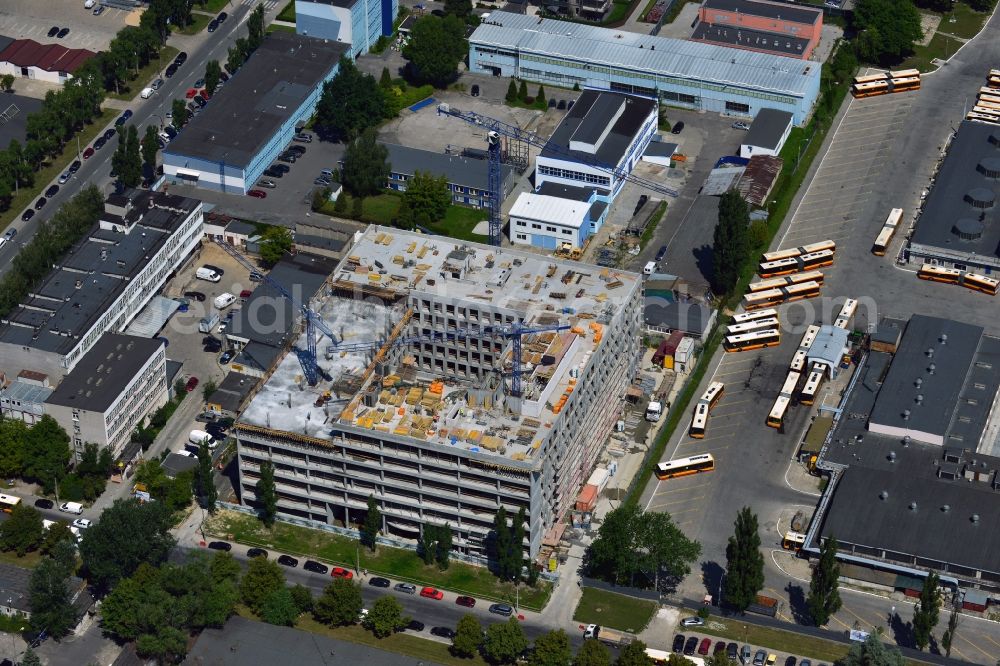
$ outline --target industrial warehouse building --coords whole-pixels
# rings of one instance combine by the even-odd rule
[[[938,571],[944,584],[967,590],[978,589],[1000,601],[1000,535],[995,528],[1000,518],[1000,416],[995,409],[1000,385],[1000,339],[985,335],[982,327],[915,314],[907,324],[898,347],[879,343],[878,349],[895,349],[894,353],[873,350],[861,367],[843,412],[838,416],[818,467],[832,475],[808,535],[807,549],[818,547],[818,538],[837,537],[844,576],[904,590],[918,590],[928,570]],[[898,331],[888,331],[890,339],[899,339]]]
[[[610,207],[605,199],[599,198],[597,189],[561,185],[551,182],[544,182],[533,192],[521,193],[509,211],[510,235],[513,243],[531,245],[550,250],[563,247],[582,249],[588,238],[602,226]]]
[[[924,204],[908,247],[909,262],[928,263],[989,274],[1000,269],[1000,217],[997,212],[998,182],[1000,175],[1000,126],[963,120],[947,150],[947,154],[937,173],[935,182]]]
[[[705,0],[697,12],[699,20],[691,39],[705,43],[713,43],[748,50],[769,53],[808,60],[821,40],[823,24],[821,10],[797,5],[779,4],[754,0]]]
[[[470,38],[469,71],[476,73],[487,73],[570,88],[574,86],[646,95],[674,106],[753,117],[763,108],[774,108],[792,112],[797,126],[803,124],[818,96],[820,80],[820,64],[787,57],[683,40],[653,36],[499,11],[490,13]]]
[[[122,332],[149,305],[168,278],[182,267],[201,240],[203,219],[202,203],[194,199],[150,191],[130,190],[124,194],[108,196],[99,222],[90,233],[57,262],[50,273],[29,294],[27,298],[0,321],[0,372],[13,377],[23,370],[33,370],[56,384],[95,346],[104,334]],[[162,325],[161,321],[150,334],[154,335]]]
[[[163,150],[164,173],[170,181],[231,193],[245,194],[292,140],[298,124],[306,122],[313,113],[322,91],[323,83],[335,76],[341,56],[349,51],[350,45],[278,31],[270,33],[254,53],[200,114],[194,117],[174,141]]]
[[[391,37],[393,33],[393,24],[398,12],[398,0],[295,0],[295,25],[297,34],[350,45],[351,55],[355,58],[368,52],[381,36]]]
[[[262,462],[273,461],[280,514],[329,524],[354,525],[363,517],[370,495],[379,502],[385,535],[414,544],[425,525],[450,525],[456,550],[475,556],[485,556],[487,538],[500,505],[512,514],[525,507],[528,518],[525,551],[537,556],[544,537],[557,533],[620,415],[620,403],[639,365],[637,339],[641,329],[642,297],[639,275],[601,272],[598,268],[528,253],[372,226],[363,233],[331,277],[330,296],[314,299],[313,306],[334,328],[335,340],[324,337],[319,346],[320,383],[303,389],[301,360],[288,353],[267,376],[236,424],[240,497],[252,506]],[[518,325],[549,328],[524,334],[520,337],[486,332],[491,328]],[[521,358],[520,375],[513,372],[514,351]]]
[[[85,49],[69,49],[59,44],[42,44],[30,39],[13,39],[0,35],[0,75],[10,74],[15,76],[54,83],[64,83],[88,60],[97,54]]]

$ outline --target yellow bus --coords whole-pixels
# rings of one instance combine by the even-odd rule
[[[772,278],[755,282],[751,282],[748,286],[750,292],[763,291],[801,282],[814,281],[820,284],[824,283],[824,274],[820,271],[814,270],[800,273]]]
[[[802,372],[807,361],[808,353],[806,349],[797,349],[790,364],[790,370],[798,372]]]
[[[808,351],[811,347],[821,329],[819,325],[809,325],[804,333],[800,343],[799,348]]]
[[[775,346],[780,344],[780,331],[777,329],[764,329],[766,330],[755,331],[743,334],[728,336],[724,339],[724,348],[726,352],[738,352],[747,351]]]
[[[988,115],[975,112],[969,112],[966,116],[966,120],[972,121],[976,121],[991,124],[998,124],[998,117]]]
[[[778,311],[775,309],[762,309],[742,313],[733,316],[733,322],[736,324],[744,323],[758,319],[769,318],[778,318]]]
[[[964,287],[992,295],[996,295],[998,288],[998,280],[974,273],[965,273],[961,283]]]
[[[993,94],[982,94],[982,93],[978,95],[978,103],[1000,104],[1000,92],[990,89]]]
[[[854,299],[847,298],[835,321],[834,326],[838,328],[848,329],[856,311],[857,307],[857,301]]]
[[[780,430],[783,427],[785,415],[791,402],[794,397],[796,388],[801,377],[801,372],[790,371],[787,376],[784,384],[767,418],[766,425]]]
[[[656,475],[658,479],[663,480],[705,472],[713,471],[715,467],[714,458],[711,454],[705,453],[661,463],[656,466]]]
[[[980,97],[975,103],[975,108],[981,108],[993,111],[1000,110],[1000,98],[993,97],[988,99],[984,97]],[[998,100],[996,101],[990,101],[992,100]]]
[[[862,75],[854,77],[853,82],[855,84],[861,84],[873,82],[878,81],[883,81],[887,79],[886,73],[880,73],[878,74],[866,75]]]
[[[977,93],[980,97],[985,96],[1000,96],[1000,92],[998,92],[995,88],[985,87],[981,87]]]
[[[806,535],[801,533],[789,530],[791,531],[786,532],[782,539],[782,548],[786,550],[799,551],[805,543]]]
[[[767,262],[796,257],[803,255],[825,250],[836,251],[836,243],[830,239],[798,247],[775,251],[762,254],[761,262]]]
[[[894,78],[890,80],[890,88],[892,93],[904,92],[914,90],[919,90],[921,86],[920,78],[916,77],[907,77],[905,78]]]
[[[813,367],[799,395],[800,402],[805,405],[812,405],[819,390],[822,381],[824,377],[824,367],[818,364]]]
[[[905,78],[920,78],[921,72],[917,69],[905,69],[907,70],[892,71],[888,72],[888,78],[892,79]]]
[[[988,108],[977,104],[978,105],[974,106],[971,112],[974,113],[989,117],[995,120],[1000,118],[1000,112],[995,109]]]
[[[987,80],[987,87],[995,89],[1000,88],[1000,76],[994,75],[990,75]]]
[[[794,257],[759,263],[758,273],[761,278],[770,278],[805,271],[809,271],[827,266],[832,265],[834,257],[834,252],[830,250],[822,250]]]
[[[0,511],[7,513],[11,513],[16,506],[21,503],[21,498],[16,496],[4,494],[0,494]]]
[[[710,410],[714,408],[721,399],[724,393],[725,385],[721,382],[712,382],[706,391],[701,396],[700,401],[703,402],[708,403]]]
[[[851,89],[851,94],[856,98],[864,98],[886,94],[890,91],[890,81],[882,80],[858,84],[854,84]]]
[[[893,208],[890,212],[872,248],[873,255],[884,256],[902,218],[903,209],[899,208]]]
[[[769,329],[777,328],[780,324],[778,318],[766,318],[764,319],[752,320],[744,323],[731,325],[727,327],[727,335],[736,335],[764,328]]]
[[[691,423],[689,427],[689,436],[696,439],[700,439],[704,438],[706,429],[709,412],[709,407],[707,403],[699,402],[694,407]]]
[[[920,279],[953,284],[957,284],[961,276],[961,270],[950,268],[924,263],[918,271],[918,276]]]
[[[814,297],[820,295],[820,285],[814,281],[767,291],[747,294],[744,296],[743,305],[744,309],[749,310],[776,306],[786,302],[790,302]]]

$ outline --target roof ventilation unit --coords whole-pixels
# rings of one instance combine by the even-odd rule
[[[912,511],[916,511],[918,507],[917,503],[915,501],[911,501],[909,505],[909,509]]]
[[[942,333],[940,337],[940,344],[944,345],[947,344],[948,336],[946,333]]]
[[[918,405],[922,404],[924,397],[922,394],[917,394],[915,398],[915,403]]]
[[[926,352],[927,357],[932,358],[933,358],[934,354],[934,349],[932,348],[928,348]]]
[[[902,416],[903,420],[909,420],[910,415],[911,413],[909,409],[905,409],[907,410],[903,410]]]
[[[934,375],[936,370],[936,364],[932,363],[928,366],[927,370],[929,375]]]
[[[879,498],[883,500],[887,500],[889,496],[889,495],[888,491],[884,490],[880,492],[879,497]]]
[[[947,513],[949,510],[950,512],[950,506],[947,504],[945,504],[941,506],[941,511]]]
[[[973,524],[978,523],[980,518],[979,514],[972,514],[972,515],[970,519]]]

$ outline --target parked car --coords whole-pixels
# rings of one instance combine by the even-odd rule
[[[726,651],[726,642],[721,640],[716,642],[713,651],[713,656]]]
[[[216,266],[207,264],[203,264],[202,267],[214,272],[215,273],[220,276],[224,276],[225,272],[224,270]]]
[[[736,642],[729,642],[726,648],[726,652],[727,656],[730,660],[734,662],[738,660],[739,652],[739,648]]]
[[[187,53],[182,51],[174,58],[174,63],[178,65],[182,65],[186,61],[188,56]]]
[[[749,130],[750,128],[749,124],[741,121],[737,121],[732,124],[732,128],[736,129],[745,130]]]
[[[796,658],[793,656],[788,656],[785,661],[785,666],[796,666]]]
[[[369,579],[368,584],[370,586],[382,588],[388,588],[391,584],[391,580],[381,577],[374,577]]]
[[[411,620],[405,628],[405,629],[417,632],[422,632],[425,627],[424,623],[416,620]]]
[[[420,591],[420,596],[423,597],[432,599],[439,600],[443,599],[443,592],[435,588],[431,587],[425,587]]]
[[[265,191],[257,189],[252,189],[247,192],[248,196],[260,199],[264,199],[267,197],[267,193]]]
[[[192,87],[186,90],[185,97],[187,99],[193,99],[199,92],[198,88]]]
[[[655,261],[658,262],[662,260],[665,255],[667,251],[667,246],[663,244],[658,250],[655,257]]]
[[[163,131],[172,141],[178,134],[178,130],[171,125],[167,125]]]
[[[470,94],[472,97],[476,97],[480,96],[480,88],[478,84],[475,84],[471,87]]]
[[[681,625],[686,627],[697,626],[703,626],[705,621],[701,618],[696,616],[690,616],[692,617],[687,617],[682,620]]]
[[[285,153],[293,153],[299,156],[304,155],[307,151],[306,147],[301,145],[291,145],[286,149]]]
[[[681,133],[684,129],[685,125],[683,121],[679,121],[672,126],[671,133],[676,135]]]
[[[674,638],[672,648],[672,652],[680,654],[683,650],[686,639],[683,634],[677,634]]]
[[[397,583],[393,589],[397,591],[402,592],[409,594],[415,594],[417,589],[415,585],[408,583]]]
[[[46,197],[41,197],[35,202],[34,208],[36,211],[40,210],[46,205],[47,201]]]
[[[93,147],[89,147],[83,152],[82,157],[85,161],[95,154],[95,150]]]
[[[58,26],[52,26],[46,35],[50,38],[54,37],[59,33],[60,29]]]
[[[298,561],[297,559],[287,555],[281,555],[277,560],[280,565],[294,568],[298,566]]]
[[[107,8],[103,5],[98,5],[100,6],[95,7],[92,12],[93,16],[99,16],[103,14],[106,9]]]
[[[226,350],[219,358],[219,364],[224,365],[228,364],[232,359],[234,355],[234,351]]]
[[[21,221],[29,221],[35,215],[35,211],[32,209],[28,209],[24,211],[21,217]]]
[[[186,383],[185,388],[188,393],[192,392],[198,385],[200,380],[195,376],[191,376]]]
[[[198,94],[192,100],[198,107],[203,108],[207,105],[207,101],[206,97],[202,94]]]
[[[323,574],[325,575],[330,569],[325,565],[316,561],[311,560],[307,560],[303,566],[305,570],[315,573]]]
[[[247,558],[259,558],[268,559],[268,552],[261,548],[254,547],[247,550]]]
[[[207,31],[208,33],[212,33],[216,31],[219,26],[218,22],[217,21],[213,19],[207,26]]]
[[[263,188],[272,189],[276,188],[276,184],[274,181],[267,179],[261,179],[256,184],[258,188]]]
[[[308,133],[301,132],[296,134],[293,138],[293,140],[298,142],[305,143],[310,143],[312,140],[312,135]]]
[[[335,578],[343,578],[349,580],[353,578],[353,573],[350,571],[341,567],[334,567],[331,572],[331,576]]]
[[[68,171],[62,174],[58,180],[59,184],[65,184],[71,178],[72,174]]]
[[[279,156],[279,161],[286,162],[292,164],[296,162],[297,156],[293,153],[286,153]]]
[[[104,131],[103,137],[106,142],[110,140],[117,135],[117,129],[110,128]]]
[[[218,413],[211,411],[206,411],[198,414],[195,418],[196,422],[207,423],[213,423],[218,417]]]
[[[70,32],[70,28],[65,27],[58,31],[58,32],[56,36],[58,39],[62,39],[66,37]]]
[[[165,78],[172,78],[176,73],[179,67],[176,63],[173,63],[167,67],[164,73]]]
[[[763,650],[758,650],[755,654],[752,662],[753,666],[764,666],[767,657],[767,653]]]
[[[75,160],[70,166],[68,170],[70,174],[75,174],[79,170],[81,166],[81,160]]]
[[[228,14],[225,12],[221,12],[217,17],[215,20],[219,23],[224,23],[227,18],[228,18]]]
[[[185,291],[183,296],[200,302],[204,302],[206,300],[206,296],[204,293],[197,291]]]
[[[704,656],[708,655],[712,645],[712,640],[709,638],[702,639],[698,648],[698,654]]]
[[[93,145],[93,150],[100,150],[106,145],[107,141],[102,135],[96,139]],[[86,158],[86,153],[85,156]]]
[[[288,173],[291,168],[284,164],[275,163],[277,164],[272,164],[270,168],[276,169],[284,173]]]
[[[322,187],[326,187],[332,184],[332,181],[329,179],[321,176],[314,180],[314,184]]]
[[[692,656],[695,654],[698,644],[698,639],[696,636],[692,636],[687,639],[684,647],[683,654],[688,656]]]
[[[47,188],[45,192],[45,196],[49,198],[53,197],[59,190],[59,185],[53,184]]]
[[[456,634],[456,632],[450,628],[437,626],[432,628],[430,632],[432,635],[450,640],[454,638]]]
[[[270,178],[283,178],[284,172],[273,167],[273,166],[264,171],[264,175]]]
[[[222,541],[212,541],[208,543],[208,548],[215,550],[227,552],[231,551],[232,547],[230,543]]]
[[[50,510],[54,508],[54,502],[51,500],[43,498],[35,499],[34,506],[40,509]]]
[[[567,106],[567,104],[566,100],[562,99],[558,101],[557,108],[559,110],[566,110]]]
[[[86,529],[93,525],[90,519],[83,518],[79,518],[72,521],[72,526],[81,529]]]
[[[510,605],[502,603],[495,603],[490,606],[488,610],[491,613],[508,617],[513,614],[513,609]]]
[[[475,607],[476,601],[472,596],[462,596],[456,597],[456,604],[462,606],[466,607],[471,608]]]

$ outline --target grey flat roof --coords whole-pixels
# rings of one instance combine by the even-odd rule
[[[776,33],[754,30],[743,27],[737,27],[730,24],[712,24],[701,21],[696,27],[690,40],[725,44],[740,48],[758,50],[793,57],[801,58],[804,54],[810,40]]]
[[[231,233],[237,235],[253,236],[256,232],[256,228],[252,223],[237,219],[232,219],[225,227],[225,232]]]
[[[295,243],[296,247],[309,247],[322,249],[338,253],[342,251],[347,243],[345,240],[326,237],[315,235],[296,233],[295,238]]]
[[[202,159],[245,169],[279,129],[321,83],[349,49],[350,45],[278,31],[268,34],[255,52],[226,85],[165,150],[165,154]]]
[[[648,145],[644,153],[646,155],[664,157],[672,157],[678,148],[679,144],[661,141],[651,141]]]
[[[237,412],[243,401],[250,393],[260,380],[256,378],[236,372],[229,372],[215,390],[205,401],[219,405],[224,409],[231,412]]]
[[[644,300],[644,317],[646,325],[668,328],[702,336],[711,321],[712,311],[710,307],[697,303],[684,303],[677,301],[665,303],[665,299],[653,296],[647,296]]]
[[[962,436],[965,446],[974,448],[986,424],[1000,374],[991,369],[977,367],[975,363],[1000,362],[1000,339],[984,337],[982,327],[924,315],[914,315],[909,321],[870,416],[870,423],[947,436]],[[977,405],[968,405],[961,397],[972,397],[972,393],[983,396]],[[983,390],[972,389],[969,383],[972,379],[988,388]],[[904,419],[904,410],[909,410],[909,419]],[[929,371],[933,363],[933,374]]]
[[[551,181],[545,181],[535,189],[535,193],[541,195],[586,202],[589,201],[595,191],[600,194],[608,194],[607,190],[603,188],[591,187],[581,187],[565,185]]]
[[[981,207],[986,203],[996,200],[1000,191],[1000,185],[995,177],[989,177],[983,170],[1000,174],[1000,127],[976,122],[963,121],[950,145],[946,156],[936,176],[936,181],[926,200],[911,240],[912,243],[937,247],[955,252],[973,253],[990,257],[1000,256],[1000,208],[994,205]],[[980,201],[980,208],[973,204]]]
[[[584,162],[596,161],[612,167],[618,165],[649,115],[656,112],[656,102],[647,98],[603,91],[585,90],[578,100],[553,133],[549,143],[567,148],[568,155],[547,147],[540,152],[543,157],[567,160],[577,159]],[[610,131],[597,148],[596,154],[568,149],[572,140],[597,139],[595,132],[602,131],[614,121]],[[613,116],[621,107],[623,101],[626,108],[615,122]]]
[[[185,472],[193,469],[198,466],[198,459],[195,457],[181,455],[177,453],[171,453],[161,462],[161,467],[169,478],[175,478]]]
[[[876,329],[871,335],[872,341],[890,344],[898,344],[907,321],[894,319],[889,317],[883,317],[879,322]]]
[[[157,251],[201,202],[189,198],[147,191],[135,190],[129,193],[134,206],[125,219],[133,224],[128,234],[101,231],[96,223],[90,234],[73,247],[22,304],[7,316],[8,324],[0,324],[0,341],[65,355],[79,344],[81,339],[142,270],[145,266],[146,257]],[[104,212],[102,219],[117,217]]]
[[[809,350],[808,354],[810,361],[820,361],[825,363],[831,368],[835,370],[839,364],[844,351],[847,345],[848,331],[831,325],[823,325]]]
[[[488,190],[488,161],[424,150],[396,144],[385,143],[391,172],[411,176],[417,171],[428,172],[436,176],[444,176],[449,183],[470,187],[480,190]],[[512,172],[511,165],[503,165],[503,182],[507,182]]]
[[[159,340],[106,332],[83,357],[49,397],[46,403],[103,413],[117,399],[143,366],[164,344]]]
[[[793,115],[789,112],[768,108],[764,108],[759,111],[752,123],[747,136],[741,143],[747,145],[775,150],[785,131],[792,122]]]
[[[230,618],[222,629],[208,628],[201,633],[183,662],[184,666],[272,666],[277,663],[298,666],[332,666],[336,664],[355,664],[367,666],[396,666],[417,662],[430,666],[436,666],[436,661],[402,657],[398,654],[288,627],[280,627],[235,616]]]
[[[818,9],[811,9],[801,8],[784,4],[777,4],[748,0],[705,0],[703,6],[708,9],[714,9],[739,13],[746,15],[756,16],[812,25],[818,21],[822,15],[822,11]]]

